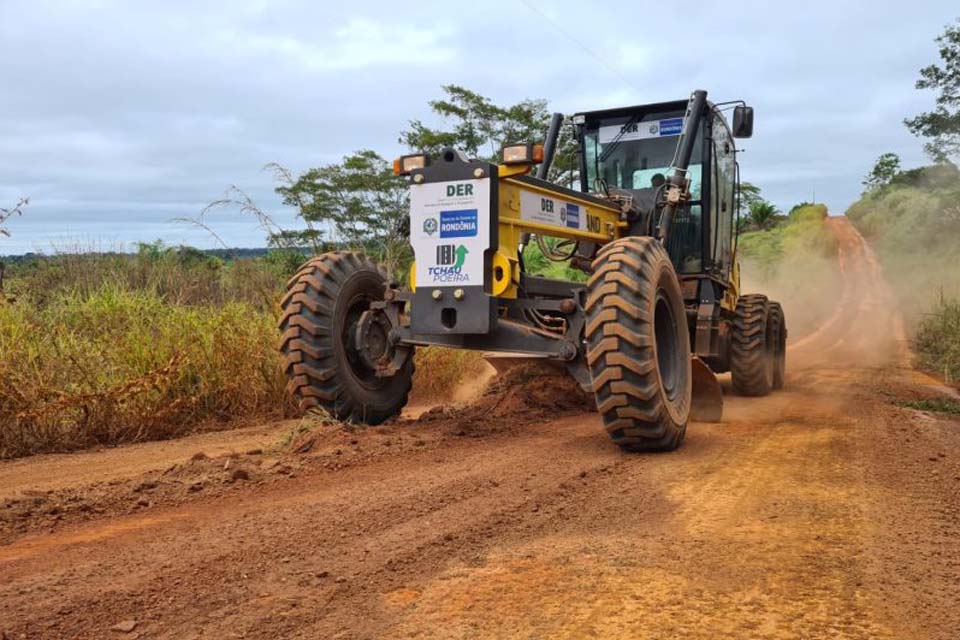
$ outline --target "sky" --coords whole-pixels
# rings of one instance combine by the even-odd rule
[[[920,68],[939,60],[934,39],[960,12],[955,0],[867,1],[624,3],[620,5],[524,0],[479,3],[425,2],[216,1],[0,0],[0,207],[30,197],[25,214],[8,222],[11,238],[0,237],[0,255],[78,249],[128,249],[138,240],[217,247],[208,232],[171,220],[195,215],[235,184],[283,226],[298,227],[294,213],[279,202],[267,163],[276,162],[296,172],[336,161],[354,150],[369,148],[390,159],[403,152],[396,138],[412,118],[442,125],[430,113],[427,101],[440,97],[442,85],[456,82],[505,105],[527,98],[546,98],[553,109],[564,113],[685,98],[696,88],[706,89],[714,102],[743,98],[756,109],[754,137],[742,142],[741,174],[781,209],[815,197],[837,215],[859,196],[862,179],[880,153],[897,152],[907,168],[926,162],[920,141],[908,133],[901,120],[933,107],[934,94],[913,88]],[[229,246],[262,247],[266,239],[256,220],[235,210],[221,210],[206,221]]]

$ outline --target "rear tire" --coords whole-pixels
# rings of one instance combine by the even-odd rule
[[[747,294],[738,298],[730,348],[730,365],[733,389],[739,394],[746,396],[765,396],[772,390],[774,381],[775,345],[769,314],[770,305],[766,296],[759,294]]]
[[[285,371],[288,378],[287,392],[302,413],[320,407],[339,420],[376,425],[398,414],[407,402],[414,368],[412,354],[393,377],[378,377],[363,361],[354,346],[356,322],[372,301],[382,300],[387,282],[387,274],[363,254],[351,252],[332,252],[309,260],[288,283],[288,290],[281,302],[282,312],[279,327],[281,331],[280,350],[285,360]]]
[[[782,389],[785,383],[786,347],[787,331],[785,320],[785,316],[781,305],[777,302],[771,302],[769,312],[769,321],[773,328],[775,349],[772,388],[776,390]]]
[[[691,374],[689,332],[680,284],[669,257],[659,241],[648,237],[629,237],[612,242],[601,249],[592,265],[594,270],[588,286],[586,338],[588,346],[587,360],[598,410],[613,441],[623,449],[633,451],[666,451],[675,449],[683,441],[691,407]]]

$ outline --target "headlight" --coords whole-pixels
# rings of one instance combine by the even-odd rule
[[[538,144],[526,143],[503,146],[502,151],[502,161],[504,165],[527,164],[536,164],[542,162],[543,158],[543,146]]]
[[[414,154],[400,157],[394,160],[393,167],[395,175],[402,176],[409,175],[412,171],[424,168],[429,165],[429,156],[426,154]]]

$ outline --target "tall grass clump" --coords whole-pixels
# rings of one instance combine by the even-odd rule
[[[194,249],[141,243],[136,254],[108,252],[67,252],[10,264],[0,305],[0,458],[102,445],[172,437],[202,428],[221,428],[282,415],[286,408],[283,373],[276,350],[276,306],[286,279],[303,257],[279,252],[265,258],[224,260]]]
[[[44,451],[64,451],[88,446],[173,437],[207,425],[280,415],[284,411],[283,378],[275,349],[274,315],[245,302],[190,306],[170,304],[154,291],[128,289],[113,283],[106,283],[91,292],[64,292],[40,305],[27,299],[0,306],[0,459]]]
[[[434,346],[418,347],[415,354],[415,372],[412,391],[417,399],[442,400],[451,398],[460,385],[472,379],[478,379],[487,367],[481,352],[468,350]]]
[[[942,375],[948,383],[960,383],[960,301],[941,300],[936,307],[919,321],[914,337],[914,349],[921,366]]]

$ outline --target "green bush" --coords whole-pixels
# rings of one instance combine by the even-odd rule
[[[894,288],[910,326],[915,327],[925,310],[935,307],[941,297],[952,298],[960,297],[960,180],[955,169],[948,165],[915,169],[898,174],[889,185],[868,192],[849,208],[847,215],[876,250],[887,279]]]
[[[836,255],[837,247],[835,236],[825,227],[824,222],[827,216],[827,208],[821,204],[797,206],[792,210],[787,220],[770,229],[743,233],[739,239],[738,251],[744,266],[757,270],[756,276],[761,280],[769,280],[775,278],[784,267],[785,262],[798,260],[803,261],[809,258],[831,258]]]
[[[548,259],[543,253],[534,238],[524,249],[523,257],[525,269],[528,274],[575,282],[586,282],[587,274],[581,270],[570,267],[568,262],[555,262]],[[546,238],[545,240],[549,247],[555,246],[558,241],[553,238]]]

